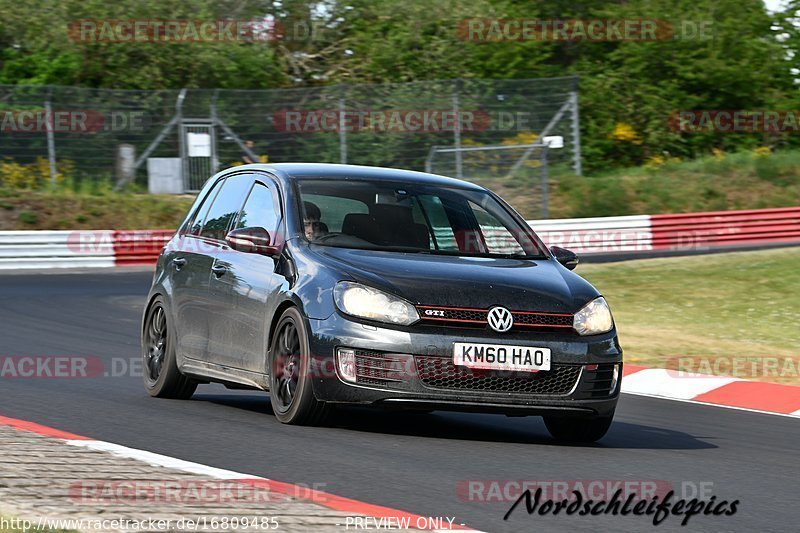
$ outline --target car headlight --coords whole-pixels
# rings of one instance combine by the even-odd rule
[[[611,312],[606,300],[602,297],[599,297],[590,302],[574,315],[573,324],[574,329],[581,335],[589,335],[605,333],[609,331],[613,328],[614,324]]]
[[[334,300],[339,310],[346,314],[361,318],[401,325],[409,325],[419,320],[419,315],[415,307],[410,302],[376,289],[353,282],[341,281],[334,287]]]

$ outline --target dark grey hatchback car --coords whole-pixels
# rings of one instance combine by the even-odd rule
[[[542,416],[553,437],[573,441],[596,441],[608,432],[620,392],[622,356],[609,306],[595,288],[573,272],[578,257],[566,250],[546,247],[516,211],[489,190],[464,181],[404,170],[325,164],[244,165],[218,173],[207,182],[182,225],[160,254],[143,317],[142,340],[146,388],[153,397],[190,398],[198,384],[217,382],[229,387],[269,390],[274,413],[282,423],[318,424],[334,404],[357,404],[426,411],[451,410]]]

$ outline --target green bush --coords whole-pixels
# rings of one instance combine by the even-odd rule
[[[776,160],[768,156],[764,157],[758,156],[754,162],[754,167],[756,175],[761,179],[772,183],[781,184],[782,180],[781,179],[780,170]]]
[[[38,222],[38,216],[36,213],[28,211],[22,211],[19,215],[19,221],[24,224],[33,225]]]

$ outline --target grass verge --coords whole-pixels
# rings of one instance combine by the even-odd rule
[[[758,380],[800,385],[797,363],[800,358],[800,304],[796,297],[800,291],[800,247],[784,249],[676,258],[639,260],[614,264],[596,264],[580,265],[578,272],[589,280],[605,295],[614,313],[626,362],[648,366],[709,372]],[[695,358],[692,363],[678,361],[679,356]]]
[[[568,169],[556,165],[550,169],[549,188],[549,213],[551,218],[569,218],[745,209],[754,209],[791,206],[800,204],[800,150],[789,150],[773,153],[761,151],[711,155],[688,161],[662,160],[639,167],[620,169],[581,177],[570,174]],[[518,175],[507,177],[493,176],[475,181],[490,188],[512,203],[527,218],[541,218],[541,205],[540,174],[537,168],[523,168]]]
[[[95,193],[64,191],[53,192],[0,189],[0,230],[143,229],[164,229],[175,228],[182,220],[194,200],[194,196],[188,195],[173,196],[138,193],[117,193],[106,191]]]
[[[794,206],[800,204],[800,151],[793,150],[769,154],[750,152],[709,156],[689,161],[668,161],[662,164],[618,170],[603,175],[586,177],[564,176],[554,178],[551,183],[551,217],[556,218],[585,217],[748,209]]]

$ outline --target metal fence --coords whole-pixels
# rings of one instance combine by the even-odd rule
[[[121,179],[146,183],[148,158],[178,158],[185,191],[195,191],[212,172],[247,160],[332,162],[423,169],[510,188],[528,187],[540,190],[543,164],[581,174],[577,78],[516,80],[483,80],[467,79],[367,85],[334,85],[291,89],[251,90],[194,89],[154,91],[105,90],[68,87],[0,86],[0,162],[36,168],[40,180],[57,182],[66,175],[78,180]],[[544,135],[564,138],[563,148],[542,151]],[[127,146],[128,165],[120,165],[120,146]],[[491,151],[474,148],[498,146]]]

